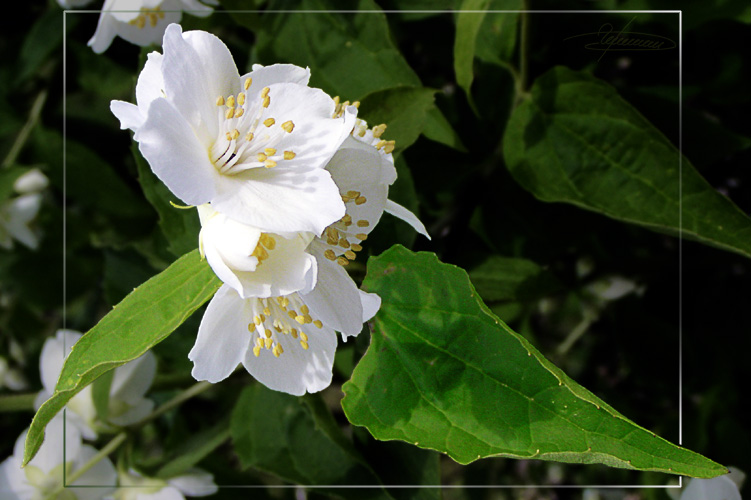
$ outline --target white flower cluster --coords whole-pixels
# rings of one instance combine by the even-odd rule
[[[16,441],[13,455],[0,464],[0,500],[34,500],[44,498],[61,498],[82,500],[107,498],[135,500],[139,498],[154,500],[184,499],[184,495],[201,496],[212,494],[218,490],[211,475],[199,469],[190,469],[184,474],[173,478],[163,479],[146,478],[133,471],[116,471],[110,460],[105,457],[96,461],[97,450],[82,440],[97,438],[97,428],[122,427],[139,422],[153,410],[154,402],[144,397],[150,387],[156,372],[156,359],[150,351],[141,357],[114,370],[109,392],[109,401],[106,422],[98,421],[91,386],[85,388],[69,401],[65,413],[60,413],[47,425],[44,442],[33,460],[22,469],[21,465],[27,430]],[[34,402],[37,409],[52,394],[65,359],[82,334],[71,330],[58,330],[55,337],[47,339],[40,355],[40,374],[43,387]],[[63,488],[63,476],[73,479]],[[87,485],[80,488],[75,485]]]
[[[333,99],[322,91],[308,86],[310,71],[293,65],[254,66],[249,74],[240,75],[228,48],[216,37],[203,31],[182,32],[180,25],[169,25],[164,36],[163,53],[150,53],[136,85],[136,104],[113,100],[110,108],[125,128],[131,129],[142,153],[155,173],[180,200],[197,207],[202,225],[199,241],[201,253],[224,284],[211,301],[201,323],[196,343],[189,355],[194,364],[192,374],[197,380],[222,381],[242,362],[249,373],[270,388],[296,395],[319,391],[331,384],[337,330],[345,337],[356,335],[380,307],[380,297],[360,291],[344,268],[354,259],[384,211],[401,218],[427,237],[426,229],[412,213],[387,198],[389,186],[397,179],[392,156],[394,142],[381,139],[385,125],[370,128],[356,117],[358,107]]]

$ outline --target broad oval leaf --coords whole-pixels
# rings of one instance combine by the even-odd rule
[[[683,236],[706,244],[751,257],[751,220],[730,200],[711,187],[685,158],[681,161],[681,154],[663,135],[609,85],[587,74],[558,66],[538,78],[531,91],[531,96],[514,111],[504,136],[504,157],[510,172],[522,186],[543,201],[570,203],[622,221],[640,225],[659,232]]]
[[[213,296],[221,283],[206,262],[201,259],[197,249],[178,259],[165,270],[131,292],[75,344],[64,365],[54,393],[38,410],[33,420],[25,442],[24,464],[28,463],[35,455],[42,443],[46,425],[76,393],[105,373],[139,357],[170,334],[199,307]]]
[[[342,405],[351,423],[366,427],[379,440],[405,440],[421,447],[442,451],[463,465],[484,457],[496,456],[550,460],[573,463],[601,463],[616,467],[664,472],[708,478],[726,473],[728,469],[698,454],[672,444],[633,423],[563,373],[526,341],[490,312],[477,295],[464,270],[440,262],[433,253],[413,253],[402,247],[396,247],[369,261],[364,288],[381,296],[382,306],[371,326],[372,344],[345,385]]]

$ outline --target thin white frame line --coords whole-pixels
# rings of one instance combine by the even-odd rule
[[[678,237],[679,297],[679,316],[678,320],[679,336],[679,398],[678,402],[679,420],[679,434],[678,445],[682,446],[683,411],[682,398],[682,222],[682,10],[220,10],[213,13],[268,13],[277,14],[288,13],[313,14],[336,13],[366,14],[429,13],[443,14],[466,13],[517,13],[540,14],[612,14],[627,13],[678,14],[679,23],[678,28],[678,62],[679,104],[678,111],[679,127],[678,138],[679,160],[679,233]],[[444,489],[528,489],[532,488],[549,489],[678,489],[682,488],[683,476],[678,476],[678,485],[440,485],[216,485],[220,488],[251,489],[263,488],[354,489],[414,489],[421,488]],[[141,12],[133,10],[67,10],[63,10],[63,299],[63,328],[66,324],[66,219],[66,207],[65,202],[67,182],[66,145],[67,89],[67,68],[66,45],[67,40],[66,17],[67,13],[86,14],[108,12]],[[66,485],[65,488],[80,488],[113,487],[96,485]],[[180,10],[187,13],[199,11]],[[65,461],[65,446],[62,454]]]

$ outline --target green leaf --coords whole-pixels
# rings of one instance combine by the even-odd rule
[[[109,413],[109,407],[110,391],[114,375],[114,371],[111,370],[105,373],[92,383],[92,397],[96,412],[97,419],[103,422],[107,421]]]
[[[267,29],[257,33],[258,52],[264,63],[287,62],[311,68],[311,85],[339,95],[344,100],[361,100],[370,93],[395,87],[410,86],[420,86],[421,82],[392,41],[386,16],[372,0],[360,0],[349,8],[374,12],[343,13],[339,12],[320,12],[313,14],[306,12],[269,13],[263,16]],[[325,10],[332,7],[331,3],[321,0],[303,0],[298,3],[284,3],[284,9]]]
[[[171,199],[174,203],[180,202],[154,174],[134,143],[131,148],[138,170],[138,178],[146,197],[159,214],[159,225],[168,243],[167,249],[177,257],[195,248],[198,244],[198,237],[200,230],[200,222],[196,210],[178,208],[170,204]]]
[[[172,458],[156,472],[155,477],[168,479],[169,478],[178,476],[190,468],[194,466],[218,447],[229,439],[230,435],[229,420],[229,416],[217,424],[194,435],[183,444],[172,451],[171,456]]]
[[[403,440],[421,447],[442,451],[463,465],[483,457],[531,458],[576,463],[601,463],[616,467],[667,472],[698,477],[713,477],[727,472],[726,468],[691,451],[676,446],[633,423],[578,384],[542,356],[529,342],[513,331],[490,312],[477,295],[464,270],[440,262],[433,253],[413,253],[397,245],[382,256],[370,259],[363,288],[380,295],[383,304],[371,327],[372,344],[343,388],[345,395],[342,405],[351,423],[366,427],[379,440]]]
[[[382,138],[396,140],[395,151],[402,151],[416,141],[426,124],[428,113],[435,109],[434,104],[435,90],[422,87],[399,87],[376,92],[367,96],[361,103],[358,115],[367,121],[371,127],[381,123],[387,124],[387,128]]]
[[[458,135],[444,115],[440,111],[437,107],[433,107],[428,113],[422,133],[427,138],[431,140],[448,146],[462,152],[468,152]]]
[[[79,391],[105,373],[139,357],[170,334],[199,307],[212,297],[221,283],[196,249],[177,260],[164,271],[153,277],[131,293],[116,306],[77,342],[65,362],[54,393],[39,409],[33,420],[26,439],[24,464],[28,463],[35,455],[43,441],[43,432],[47,424],[65,405]]]
[[[236,451],[244,467],[251,467],[272,473],[288,481],[299,484],[322,485],[381,485],[379,480],[343,434],[321,401],[307,401],[303,405],[300,398],[267,389],[259,384],[243,389],[232,415],[231,432]],[[360,490],[353,493],[338,489],[329,491],[348,498],[371,498],[383,496],[383,490],[373,489]],[[304,399],[316,399],[320,396],[310,395]]]
[[[469,276],[476,290],[485,301],[526,300],[538,298],[556,291],[562,287],[555,277],[537,264],[527,259],[492,256],[470,271]]]
[[[456,33],[454,47],[454,70],[456,75],[457,83],[465,92],[470,105],[474,112],[478,114],[471,92],[471,85],[474,78],[474,61],[477,36],[486,14],[485,12],[462,12],[464,11],[485,11],[489,5],[490,0],[463,0],[456,21]]]
[[[519,16],[519,12],[488,12],[484,19],[476,40],[476,50],[475,57],[481,60],[507,68],[514,56],[517,38],[517,28]],[[508,10],[522,10],[522,2],[517,0],[506,2],[502,7],[494,4],[494,8]]]
[[[587,74],[558,66],[538,78],[531,91],[531,97],[514,110],[504,137],[504,157],[510,172],[521,185],[541,200],[567,202],[621,221],[637,224],[659,232],[676,235],[751,257],[751,220],[727,198],[716,191],[702,178],[686,158],[681,162],[680,152],[632,106],[621,98],[611,86]]]

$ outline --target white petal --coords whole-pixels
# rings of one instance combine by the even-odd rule
[[[41,206],[42,196],[38,193],[20,195],[11,201],[9,209],[9,219],[7,223],[7,228],[10,234],[17,240],[32,249],[36,249],[38,245],[38,236],[29,228],[29,224],[37,215]]]
[[[374,293],[370,293],[360,290],[359,292],[363,310],[363,322],[368,321],[373,318],[380,308],[381,304],[381,297]]]
[[[82,337],[82,333],[71,330],[62,330],[57,330],[55,338],[48,338],[45,342],[42,349],[40,357],[40,374],[42,382],[46,392],[50,394],[54,392],[55,386],[62,370],[63,364],[65,359],[71,351],[73,345]]]
[[[321,329],[308,328],[309,348],[305,350],[293,339],[286,335],[282,336],[284,351],[277,359],[269,349],[262,349],[258,358],[250,351],[246,354],[243,364],[249,373],[268,388],[298,396],[304,395],[306,391],[312,393],[322,390],[331,384],[334,355],[337,343],[335,331],[325,326]]]
[[[318,263],[318,277],[315,288],[309,293],[300,296],[310,308],[312,316],[319,319],[327,326],[348,335],[356,335],[361,331],[363,314],[359,292],[354,282],[342,266],[324,257],[319,245],[312,245],[311,247]]]
[[[741,496],[736,485],[726,476],[721,476],[710,479],[692,479],[681,495],[680,500],[712,500],[716,499],[729,500],[741,500]]]
[[[63,451],[65,443],[65,460],[75,460],[81,451],[82,441],[80,431],[76,425],[71,425],[70,421],[65,419],[64,413],[58,413],[48,424],[44,432],[44,440],[39,450],[33,460],[29,464],[38,467],[47,474],[63,462]],[[13,455],[23,457],[23,446],[26,436],[26,431],[16,442]]]
[[[96,500],[101,499],[113,491],[117,481],[117,474],[114,466],[108,457],[104,457],[83,474],[68,487],[75,493],[77,500]],[[94,447],[83,445],[75,463],[73,472],[89,462],[98,452]],[[76,485],[85,485],[88,487],[76,488]],[[90,486],[97,486],[95,489]]]
[[[338,152],[347,152],[351,155],[347,158],[354,161],[354,165],[344,165],[340,167],[332,165],[336,157],[333,158],[327,169],[331,171],[334,178],[338,185],[347,189],[355,189],[364,184],[382,184],[391,185],[397,179],[397,172],[391,160],[391,155],[386,155],[371,145],[363,142],[350,135],[346,138]],[[367,161],[368,168],[360,164]],[[339,168],[339,172],[333,173],[334,168]]]
[[[275,249],[268,251],[269,257],[265,260],[252,272],[236,272],[242,287],[241,293],[243,297],[271,297],[287,295],[299,291],[310,291],[316,283],[317,272],[316,259],[305,251],[311,239],[296,233],[290,239],[272,235],[276,243]]]
[[[230,52],[224,43],[212,34],[201,31],[192,31],[182,34],[180,25],[169,25],[164,36],[164,55],[162,66],[167,97],[183,115],[207,150],[216,139],[218,131],[216,104],[217,97],[235,94],[241,90],[240,78]]]
[[[146,113],[151,103],[156,99],[165,96],[164,91],[164,82],[162,68],[163,54],[156,52],[152,52],[147,55],[147,60],[142,71],[139,75],[136,87],[136,101],[138,106],[142,113]]]
[[[223,285],[212,299],[201,321],[196,342],[187,357],[194,363],[192,374],[196,380],[205,380],[215,383],[227,378],[242,360],[249,348],[250,336],[247,329],[250,319],[245,309],[244,300],[230,287]]]
[[[22,460],[20,455],[13,455],[4,460],[0,466],[0,499],[5,500],[23,500],[33,498],[37,490],[29,484],[25,477],[25,473],[21,467]]]
[[[152,493],[139,492],[137,496],[138,500],[185,500],[185,498],[179,490],[173,486],[166,486],[156,492]],[[139,489],[135,488],[137,490]]]
[[[192,468],[187,471],[188,473],[167,480],[170,484],[178,489],[184,494],[190,496],[207,496],[215,493],[219,490],[214,482],[212,474],[201,469],[196,468]]]
[[[153,411],[155,404],[153,400],[143,398],[138,401],[133,403],[126,411],[118,415],[108,415],[108,421],[118,426],[126,426],[138,422],[146,417]]]
[[[243,82],[248,78],[252,78],[252,86],[261,89],[276,83],[295,83],[301,85],[307,85],[310,77],[310,72],[309,68],[304,68],[290,64],[276,64],[268,66],[262,66],[257,64],[253,65],[252,72],[240,77]]]
[[[188,205],[199,205],[209,202],[215,194],[215,179],[220,176],[209,159],[207,151],[203,148],[188,124],[166,99],[156,99],[150,106],[148,116],[137,132],[135,138],[139,143],[139,148],[154,172],[178,198]]]
[[[430,240],[431,238],[421,221],[410,211],[404,207],[390,200],[387,200],[385,208],[386,212],[402,220],[411,226],[419,233],[425,236]]]
[[[122,101],[116,100],[112,100],[110,104],[110,110],[120,122],[120,128],[135,131],[143,124],[145,117],[136,105]]]
[[[199,17],[205,17],[209,15],[213,12],[212,8],[205,5],[196,0],[180,0],[182,9],[192,15]]]
[[[49,184],[49,179],[37,168],[33,168],[17,178],[13,185],[14,190],[21,194],[30,194],[39,192],[45,189]]]
[[[251,169],[230,177],[221,176],[216,187],[218,192],[212,203],[217,210],[239,221],[256,227],[265,232],[280,233],[303,231],[321,234],[327,226],[344,216],[345,210],[337,188],[327,171],[311,167],[298,167],[293,170],[277,166],[270,169]]]
[[[171,24],[180,22],[182,15],[182,11],[171,9],[163,9],[164,17],[158,17],[156,25],[152,26],[148,21],[142,29],[136,25],[125,22],[119,22],[116,28],[118,36],[131,43],[140,46],[159,45],[167,27]]]
[[[107,50],[117,33],[117,26],[119,23],[115,18],[106,12],[101,12],[96,29],[94,34],[87,44],[95,53],[100,54]],[[112,0],[107,0],[104,4],[102,8],[104,10],[111,8]]]
[[[134,404],[140,401],[149,389],[152,383],[156,373],[156,359],[154,355],[151,351],[147,351],[144,355],[126,364],[115,369],[110,391],[110,397],[114,399]]]

